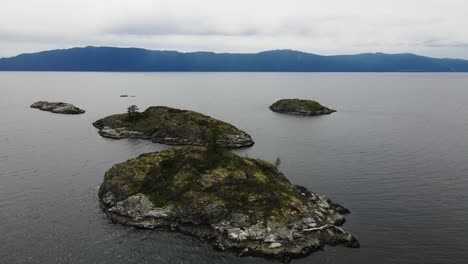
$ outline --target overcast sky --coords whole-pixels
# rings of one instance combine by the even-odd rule
[[[468,0],[283,0],[235,0],[231,1],[217,0],[144,0],[0,0],[0,57],[12,56],[20,53],[88,45],[99,46],[138,47],[152,49],[188,51],[242,52],[255,52],[274,49],[291,49],[320,54],[350,54],[368,52],[378,52],[395,53],[408,52],[437,57],[468,58]]]

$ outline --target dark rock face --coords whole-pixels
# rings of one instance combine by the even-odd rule
[[[44,111],[48,111],[53,113],[68,114],[81,114],[85,113],[85,110],[83,110],[73,105],[68,103],[58,102],[53,102],[39,101],[34,103],[29,107],[34,108],[36,108]]]
[[[99,190],[100,205],[106,214],[113,222],[140,228],[175,231],[209,240],[217,250],[234,252],[242,256],[254,256],[275,258],[287,262],[294,258],[304,257],[326,245],[334,246],[339,244],[355,248],[361,246],[354,237],[340,227],[346,220],[340,213],[348,213],[347,209],[319,194],[313,193],[303,187],[292,185],[281,172],[268,162],[240,157],[230,152],[222,153],[218,161],[210,161],[206,148],[198,147],[178,147],[160,152],[144,154],[135,159],[116,165],[106,173],[104,181]]]
[[[295,115],[312,116],[321,115],[328,115],[337,111],[323,106],[317,102],[312,100],[290,99],[283,99],[276,102],[269,107],[274,112],[290,114]]]
[[[156,143],[171,145],[190,145],[201,146],[206,145],[206,132],[212,129],[216,129],[219,134],[217,141],[218,145],[231,148],[239,148],[253,146],[254,142],[249,134],[229,124],[201,114],[196,112],[171,108],[162,106],[151,107],[139,114],[139,118],[133,121],[129,120],[128,115],[124,114],[113,115],[96,121],[92,124],[99,129],[99,134],[104,137],[116,139],[129,138],[137,138],[150,140]]]

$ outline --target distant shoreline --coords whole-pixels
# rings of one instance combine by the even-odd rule
[[[229,53],[195,52],[182,53],[175,51],[162,51],[133,48],[98,47],[85,47],[46,51],[35,53],[23,54],[13,57],[0,59],[0,71],[46,71],[69,72],[320,72],[359,73],[363,72],[378,73],[468,72],[468,60],[456,59],[445,59],[433,58],[406,53],[399,54],[367,53],[352,55],[343,55],[325,56],[290,50],[275,50],[256,53]]]

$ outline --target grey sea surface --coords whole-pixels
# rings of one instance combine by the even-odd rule
[[[466,263],[468,238],[468,74],[364,73],[347,74],[341,73],[69,73],[47,72],[0,72],[0,263],[276,263],[276,261],[250,257],[240,258],[232,254],[214,251],[209,244],[194,238],[174,233],[139,230],[110,223],[99,208],[97,190],[105,172],[113,165],[147,152],[162,150],[169,147],[141,140],[113,140],[100,137],[91,122],[111,114],[125,112],[128,106],[135,104],[142,110],[152,105],[163,105],[197,111],[230,123],[251,134],[256,143],[252,148],[237,150],[239,154],[271,161],[281,157],[281,169],[292,182],[328,196],[351,210],[344,228],[354,234],[361,243],[361,248],[327,247],[293,263]],[[280,98],[303,98],[314,99],[339,112],[327,116],[313,117],[292,116],[271,112],[267,107]],[[68,102],[86,110],[86,114],[74,116],[54,114],[29,108],[30,104],[40,100]],[[120,98],[121,93],[137,97]]]

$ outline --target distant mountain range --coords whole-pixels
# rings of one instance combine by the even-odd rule
[[[228,72],[468,72],[468,61],[457,59],[442,59],[420,56],[412,54],[396,54],[370,53],[351,55],[324,56],[290,50],[274,50],[251,54],[229,53],[197,52],[182,53],[175,51],[159,51],[134,48],[96,47],[85,47],[60,50],[54,50],[28,54],[22,54],[15,57],[0,59],[0,71],[111,71],[134,72],[171,71],[205,71]]]

